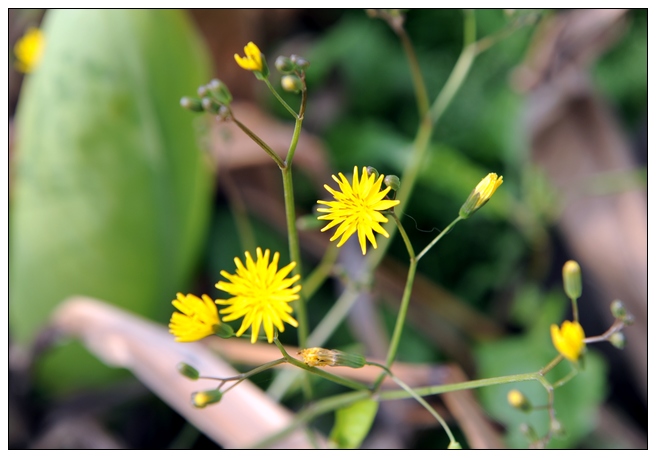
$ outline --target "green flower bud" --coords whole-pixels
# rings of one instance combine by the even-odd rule
[[[610,307],[612,315],[616,318],[618,318],[622,319],[626,316],[627,312],[625,307],[622,301],[618,300],[614,300],[611,304]]]
[[[198,380],[199,376],[199,374],[198,370],[191,366],[183,362],[181,362],[176,367],[179,373],[187,378],[191,379],[192,380]]]
[[[200,112],[204,111],[203,106],[200,100],[195,98],[186,97],[182,97],[180,101],[180,105],[184,108],[188,110],[196,112]]]
[[[204,97],[201,101],[202,106],[204,109],[206,111],[213,114],[218,114],[221,107],[221,105],[220,105],[213,100],[208,97]]]
[[[580,298],[582,290],[581,281],[581,270],[579,265],[576,261],[570,260],[564,264],[562,271],[564,288],[564,289],[567,296],[573,300]]]
[[[557,420],[553,419],[551,423],[551,430],[557,438],[558,437],[563,437],[566,435],[566,431],[561,422]]]
[[[626,340],[624,334],[620,332],[614,332],[609,338],[609,342],[614,346],[619,349],[623,349],[625,346]]]
[[[211,404],[217,403],[222,399],[222,394],[219,390],[215,390],[201,391],[192,393],[191,397],[193,405],[198,408],[203,408]]]
[[[302,70],[304,70],[308,68],[310,64],[311,63],[302,57],[295,55],[291,55],[291,62],[298,68]]]
[[[372,175],[376,178],[374,179],[378,179],[379,173],[376,168],[369,166],[365,167],[365,169],[367,171],[367,175]]]
[[[208,92],[208,88],[206,85],[202,85],[198,87],[197,92],[198,96],[201,98],[207,96]]]
[[[278,56],[275,62],[275,66],[278,71],[284,74],[288,74],[293,72],[295,70],[295,66],[291,59],[285,56]]]
[[[232,96],[226,85],[221,81],[217,79],[212,79],[207,86],[211,94],[220,104],[225,105],[229,105],[232,100]]]
[[[288,92],[292,92],[296,93],[300,92],[303,88],[303,83],[300,78],[295,75],[284,75],[281,80],[281,85],[284,90]]]
[[[213,327],[214,335],[225,339],[233,337],[235,334],[233,328],[229,325],[225,323],[221,322]]]
[[[389,187],[395,192],[399,190],[400,186],[400,179],[395,175],[386,175],[383,181],[384,185]]]
[[[520,432],[524,435],[529,442],[529,443],[533,443],[538,442],[539,438],[536,432],[532,426],[528,424],[524,423],[522,423],[519,427]]]

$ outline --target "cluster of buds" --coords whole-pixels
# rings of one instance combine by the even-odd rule
[[[299,56],[293,54],[290,56],[279,56],[275,62],[275,66],[278,71],[283,74],[281,81],[281,85],[284,90],[288,92],[298,93],[303,90],[305,86],[304,77],[304,73],[310,64],[307,60]]]
[[[198,97],[183,97],[180,102],[182,107],[191,111],[198,112],[206,112],[218,115],[220,119],[225,120],[230,116],[230,110],[229,106],[232,101],[232,96],[226,85],[221,81],[217,79],[212,79],[207,85],[203,85],[198,88]]]

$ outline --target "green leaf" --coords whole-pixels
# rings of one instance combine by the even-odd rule
[[[358,448],[368,433],[372,425],[377,412],[379,403],[370,399],[367,399],[357,402],[349,406],[336,411],[335,420],[335,424],[329,438],[336,443],[339,448],[348,449]]]
[[[70,295],[91,295],[148,317],[165,321],[171,312],[170,302],[176,292],[186,288],[206,233],[211,193],[211,173],[198,145],[193,127],[194,116],[178,106],[181,97],[195,92],[196,87],[209,79],[208,57],[201,41],[182,12],[171,10],[49,10],[44,22],[46,45],[42,63],[25,81],[17,113],[17,146],[10,213],[10,326],[13,338],[25,343],[31,340],[57,304]]]

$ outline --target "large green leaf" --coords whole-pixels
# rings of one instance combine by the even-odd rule
[[[33,74],[26,78],[17,112],[17,150],[10,214],[10,326],[13,338],[27,343],[44,323],[52,309],[67,296],[81,294],[99,298],[149,317],[164,321],[171,311],[170,302],[177,290],[184,290],[204,240],[208,217],[211,186],[211,173],[194,137],[193,116],[179,107],[179,97],[194,92],[196,87],[209,79],[209,62],[203,45],[183,12],[171,10],[51,10],[44,20],[46,46],[43,60]]]
[[[337,444],[339,448],[353,449],[359,447],[368,434],[377,413],[379,402],[371,399],[364,399],[346,407],[337,410],[335,414],[335,424],[330,435],[330,439]]]

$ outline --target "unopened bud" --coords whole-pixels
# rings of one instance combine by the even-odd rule
[[[221,107],[220,105],[208,97],[204,97],[201,101],[202,106],[204,109],[206,111],[213,114],[218,114]]]
[[[625,347],[626,339],[623,333],[621,332],[614,332],[609,338],[609,342],[614,346],[619,349],[623,349]]]
[[[459,213],[459,216],[464,219],[470,216],[488,202],[497,189],[503,182],[503,177],[499,176],[495,173],[490,173],[480,181],[478,185],[473,189],[466,201],[462,206]]]
[[[204,111],[203,106],[200,100],[195,98],[186,97],[182,97],[180,101],[180,105],[184,108],[188,110],[196,112],[200,112]]]
[[[383,181],[384,185],[389,187],[395,192],[399,190],[400,186],[400,179],[395,175],[386,175]]]
[[[618,300],[614,300],[611,304],[610,307],[612,315],[616,318],[623,319],[626,315],[627,314],[626,309],[622,301]]]
[[[229,105],[232,100],[232,96],[227,86],[221,81],[217,79],[212,79],[207,86],[212,96],[222,105]]]
[[[371,166],[368,166],[364,168],[367,172],[367,175],[375,175],[373,176],[377,179],[379,175],[379,173],[376,168],[375,168]]]
[[[300,92],[303,88],[303,83],[300,78],[295,75],[284,75],[281,79],[281,85],[284,90],[288,92],[292,92],[296,93]]]
[[[551,421],[551,430],[556,437],[563,437],[566,435],[566,431],[562,424],[559,420],[555,419]]]
[[[199,376],[199,371],[193,367],[183,362],[181,362],[176,367],[179,373],[184,376],[192,380],[198,380]]]
[[[354,368],[360,368],[364,366],[367,360],[361,355],[343,352],[336,350],[330,350],[318,347],[314,347],[299,351],[298,354],[302,356],[304,363],[311,367],[322,366],[344,366]]]
[[[582,289],[581,282],[581,270],[579,265],[576,261],[570,260],[564,264],[562,271],[564,290],[568,297],[573,300],[580,298]]]
[[[275,66],[278,71],[284,74],[292,73],[295,69],[295,65],[289,57],[283,56],[278,56],[275,62]]]
[[[529,442],[529,443],[533,443],[538,442],[539,438],[536,432],[532,426],[526,423],[522,423],[519,427],[520,432],[524,435]]]
[[[233,328],[229,325],[223,322],[213,326],[214,335],[225,339],[233,337],[235,334]]]
[[[302,69],[300,70],[304,70],[308,68],[310,64],[311,63],[302,57],[295,55],[290,55],[292,63],[294,63],[296,67]]]
[[[522,392],[516,389],[513,389],[508,392],[507,397],[508,403],[513,407],[524,412],[529,412],[532,410],[532,406],[530,402],[524,395]]]
[[[202,85],[198,87],[197,92],[198,96],[201,98],[207,96],[208,92],[208,88],[206,85]]]
[[[217,403],[222,399],[222,394],[219,390],[215,389],[216,390],[201,391],[192,393],[191,397],[193,405],[198,408],[203,408],[211,404]]]

